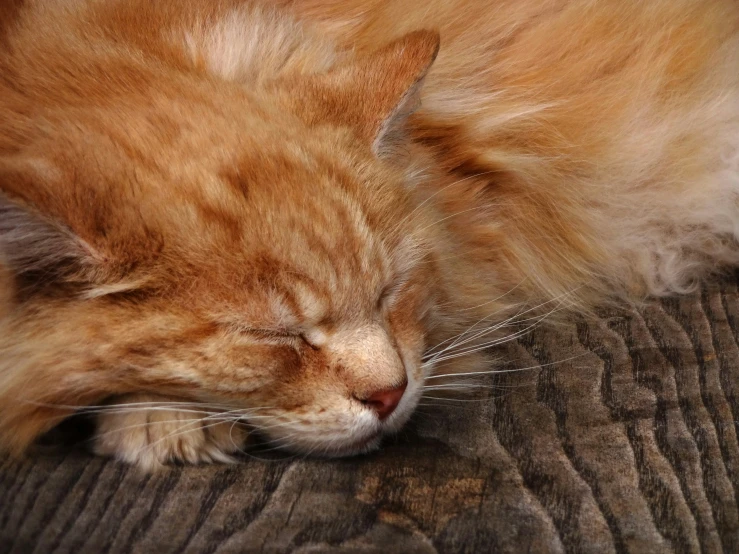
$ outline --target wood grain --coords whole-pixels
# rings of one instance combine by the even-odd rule
[[[288,552],[645,552],[739,552],[739,449],[736,414],[739,410],[739,296],[736,277],[717,282],[690,296],[656,302],[625,312],[608,312],[553,329],[539,329],[506,349],[507,369],[532,367],[523,371],[493,374],[478,396],[462,400],[426,400],[412,426],[375,455],[345,460],[290,459],[256,452],[239,465],[175,468],[164,474],[146,477],[133,469],[88,455],[81,447],[68,447],[0,464],[0,553],[186,552],[191,553]]]

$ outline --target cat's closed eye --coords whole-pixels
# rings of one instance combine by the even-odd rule
[[[230,323],[225,326],[228,330],[242,335],[259,339],[281,343],[296,344],[300,342],[308,343],[304,335],[303,331],[281,328],[266,328],[252,327],[247,325]]]
[[[257,328],[244,325],[227,324],[228,329],[244,335],[279,344],[284,344],[296,347],[306,346],[314,350],[318,350],[327,342],[326,333],[316,328],[304,326],[300,328],[290,329],[275,327],[277,328]]]

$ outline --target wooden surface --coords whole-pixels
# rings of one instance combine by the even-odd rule
[[[739,552],[739,450],[735,412],[739,409],[739,300],[735,278],[709,286],[700,294],[651,304],[627,314],[605,313],[600,318],[535,333],[508,349],[509,368],[552,365],[494,376],[474,401],[438,401],[421,409],[412,426],[375,455],[347,460],[274,459],[260,452],[240,465],[176,468],[165,474],[146,477],[125,466],[89,456],[79,447],[0,465],[0,552],[27,553],[322,552]]]

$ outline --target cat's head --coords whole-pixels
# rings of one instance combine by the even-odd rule
[[[28,114],[19,110],[4,122],[6,137],[12,132],[19,151],[4,157],[0,169],[0,358],[0,414],[7,443],[21,445],[61,414],[52,405],[84,405],[127,392],[150,391],[243,410],[245,420],[277,442],[307,453],[350,454],[375,446],[384,432],[397,429],[408,419],[418,400],[424,375],[421,359],[436,305],[434,261],[430,255],[434,222],[408,191],[406,169],[393,158],[404,120],[416,105],[418,88],[436,53],[439,38],[432,32],[413,33],[369,56],[351,60],[322,75],[285,76],[253,92],[238,84],[183,74],[166,77],[130,68],[109,81],[71,72],[77,92],[68,83]]]

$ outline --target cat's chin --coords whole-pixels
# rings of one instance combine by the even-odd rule
[[[354,441],[330,451],[324,453],[324,457],[346,457],[360,455],[369,453],[379,448],[384,437],[395,434],[405,426],[414,410],[409,405],[406,409],[392,415],[383,425],[382,429],[370,436]],[[413,405],[415,408],[415,401]]]
[[[394,414],[378,428],[362,433],[357,433],[358,437],[352,437],[339,441],[314,442],[312,441],[288,446],[285,450],[318,458],[343,458],[367,454],[379,449],[384,438],[401,430],[410,418],[413,410],[404,410],[403,413]]]
[[[334,446],[316,453],[317,457],[330,458],[340,458],[361,455],[369,453],[378,449],[385,434],[380,431],[370,436],[342,445]]]

